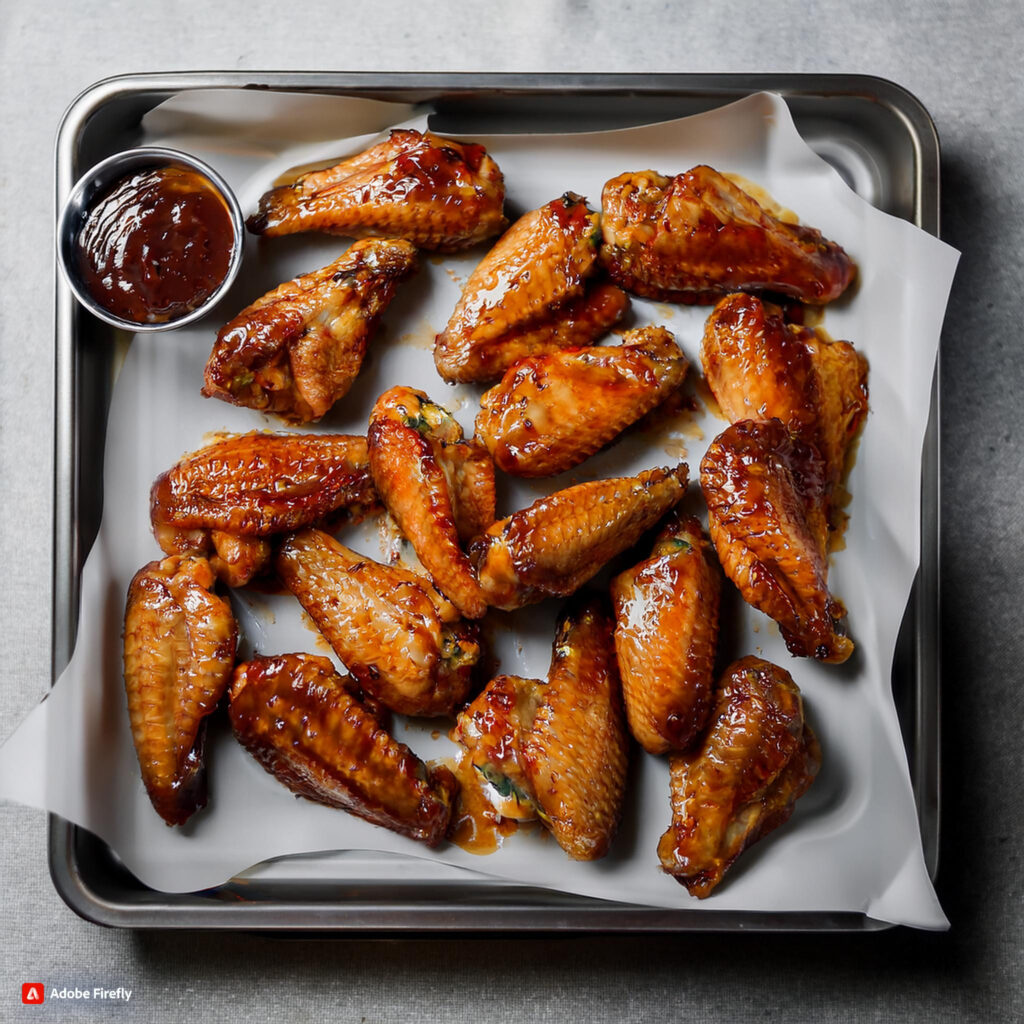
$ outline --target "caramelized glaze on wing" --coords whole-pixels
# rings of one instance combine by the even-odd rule
[[[737,293],[721,300],[706,321],[701,353],[705,378],[722,411],[730,421],[778,418],[794,433],[816,446],[826,462],[826,484],[830,494],[843,475],[847,450],[868,409],[867,362],[847,341],[829,341],[824,332],[785,322],[780,311],[755,296]]]
[[[813,304],[824,304],[837,298],[852,281],[856,267],[839,245],[824,239],[818,230],[782,222],[765,211],[752,197],[710,167],[698,166],[672,179],[652,171],[624,174],[607,182],[603,191],[603,242],[601,258],[612,279],[629,292],[664,301],[708,303],[731,291],[770,290]]]
[[[205,721],[227,688],[235,656],[237,629],[229,604],[212,592],[215,576],[205,558],[176,556],[146,565],[135,574],[128,591],[124,632],[124,676],[132,734],[144,783],[154,808],[169,825],[182,824],[198,809],[205,806],[207,794],[204,763]]]
[[[251,304],[220,330],[206,366],[202,394],[301,423],[319,419],[349,390],[359,372],[369,341],[401,282],[417,268],[417,251],[408,241],[369,239],[354,243],[338,259],[322,269],[286,282]]]
[[[380,496],[437,586],[468,618],[481,618],[488,608],[471,563],[460,547],[460,537],[476,534],[494,521],[494,469],[489,454],[478,441],[465,441],[461,427],[446,409],[430,401],[423,392],[396,386],[379,397],[372,410],[368,433],[368,451],[374,480]]]
[[[366,438],[354,435],[247,434],[222,440],[189,454],[157,478],[150,491],[150,511],[154,534],[162,549],[168,554],[217,552],[210,560],[219,578],[230,585],[239,587],[265,568],[271,552],[267,537],[320,523],[346,512],[358,518],[378,505],[369,466]]]
[[[456,780],[448,768],[425,766],[408,747],[392,737],[368,705],[357,699],[328,659],[304,654],[288,654],[270,658],[258,657],[237,667],[230,690],[230,715],[236,737],[259,763],[292,791],[315,802],[342,809],[373,823],[435,847],[443,840],[449,824],[457,788]]]
[[[595,575],[606,562],[630,546],[684,496],[688,471],[684,462],[673,469],[660,468],[644,471],[632,477],[612,478],[582,483],[539,499],[526,508],[496,523],[470,545],[470,555],[478,569],[478,577],[490,605],[508,610],[534,603],[551,596],[567,597]]]
[[[801,694],[787,671],[752,656],[731,664],[718,686],[710,728],[699,750],[692,755],[678,754],[670,757],[672,823],[659,842],[658,853],[663,868],[699,898],[707,898],[742,851],[789,819],[796,801],[806,791],[820,768],[821,754],[816,739],[804,720]]]
[[[433,716],[450,714],[467,696],[480,650],[477,627],[461,621],[445,622],[426,588],[427,584],[413,572],[378,563],[349,549],[321,530],[306,530],[287,538],[274,562],[282,582],[296,597],[363,690],[398,714]]]
[[[445,330],[435,340],[434,358],[439,374],[450,383],[498,379],[518,359],[592,342],[623,316],[629,300],[619,288],[592,280],[598,269],[599,215],[589,210],[581,196],[567,194],[523,216],[507,231],[470,276]]]
[[[293,183],[270,190],[261,198],[257,212],[246,221],[251,232],[270,236],[309,231],[322,231],[354,237],[375,236],[407,239],[419,248],[447,252],[465,248],[502,231],[507,223],[503,215],[504,183],[500,169],[483,147],[409,129],[395,129],[388,139],[356,156],[327,169],[304,174]]]
[[[516,476],[535,477],[552,475],[567,470],[592,456],[681,385],[689,365],[670,332],[660,327],[645,327],[626,332],[621,346],[599,346],[565,350],[524,359],[508,370],[501,381],[481,397],[481,411],[476,420],[476,432],[502,470]]]
[[[740,422],[728,428],[713,441],[701,463],[701,485],[709,512],[709,529],[723,567],[746,601],[778,622],[790,653],[835,663],[846,661],[853,649],[853,642],[838,632],[838,621],[846,614],[841,604],[830,595],[827,584],[826,536],[827,532],[824,463],[816,449],[792,435],[778,419]]]
[[[611,635],[612,621],[601,600],[591,599],[568,608],[557,627],[550,670],[546,681],[500,675],[460,714],[454,736],[467,748],[487,794],[500,815],[517,819],[540,818],[573,860],[594,860],[606,855],[621,815],[628,758],[628,738],[622,711],[620,687]]]
[[[710,712],[716,653],[721,574],[709,543],[696,519],[673,514],[659,534],[650,557],[615,577],[610,587],[616,615],[614,639],[622,682],[626,713],[632,734],[650,754],[687,750],[699,736]]]

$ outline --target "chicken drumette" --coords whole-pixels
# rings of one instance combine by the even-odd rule
[[[517,360],[567,347],[588,345],[622,317],[629,300],[618,287],[596,280],[600,215],[589,210],[582,197],[569,193],[523,216],[507,231],[470,276],[445,330],[435,340],[434,358],[439,374],[449,382],[487,381],[497,379]]]
[[[621,346],[598,346],[566,350],[525,359],[515,364],[500,382],[483,395],[475,430],[503,471],[523,477],[549,476],[571,468],[595,453],[679,387],[689,364],[670,333],[662,327],[645,327],[626,332]]]
[[[672,823],[659,842],[658,854],[662,867],[698,898],[707,898],[742,851],[789,819],[796,801],[812,783],[822,762],[820,748],[809,726],[805,725],[801,694],[788,672],[760,658],[746,657],[729,666],[717,689],[710,727],[700,748],[693,754],[675,754],[670,759]]]
[[[607,182],[602,193],[602,261],[614,281],[634,294],[665,301],[709,303],[732,291],[771,290],[818,306],[836,299],[853,280],[856,267],[840,246],[823,238],[819,230],[783,222],[764,210],[751,196],[709,166],[698,166],[672,178],[650,171],[624,174]]]
[[[416,250],[408,241],[368,239],[355,243],[336,260],[320,270],[286,282],[251,304],[220,330],[205,369],[204,395],[301,423],[319,420],[350,388],[361,368],[367,345],[401,281],[413,273],[417,264]]]
[[[356,435],[247,434],[222,440],[188,455],[155,480],[150,493],[150,511],[154,534],[162,549],[168,554],[211,553],[211,563],[218,577],[231,586],[242,586],[266,567],[271,556],[270,537],[347,515],[357,519],[379,505],[370,472],[366,438]]]
[[[503,214],[504,184],[501,171],[482,145],[457,141],[409,129],[395,129],[386,140],[334,166],[302,175],[293,183],[272,189],[261,198],[258,209],[246,222],[250,232],[270,236],[309,231],[322,231],[356,238],[370,236],[407,239],[419,248],[448,252],[467,247],[502,231],[507,223]]]
[[[315,802],[342,809],[368,821],[435,847],[445,838],[458,785],[448,768],[426,766],[409,748],[392,737],[369,705],[361,700],[351,682],[338,675],[329,659],[303,654],[288,654],[275,657],[258,657],[237,667],[230,690],[230,716],[236,737],[267,771],[297,794]]]

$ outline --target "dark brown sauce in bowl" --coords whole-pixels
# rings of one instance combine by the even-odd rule
[[[178,320],[202,306],[220,287],[229,273],[236,240],[231,210],[222,194],[205,176],[194,170],[173,165],[135,170],[119,180],[90,207],[75,242],[76,270],[84,287],[99,306],[115,317],[135,324],[164,323]]]

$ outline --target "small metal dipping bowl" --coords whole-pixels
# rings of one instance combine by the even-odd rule
[[[60,213],[57,224],[57,256],[65,279],[80,303],[94,315],[109,324],[130,332],[156,332],[178,328],[200,319],[224,296],[236,277],[242,261],[245,234],[242,213],[236,197],[227,182],[209,165],[185,152],[157,147],[142,147],[121,152],[101,161],[80,177],[72,189]],[[134,172],[168,166],[192,171],[205,178],[224,201],[229,212],[234,236],[227,272],[221,284],[195,307],[179,316],[161,322],[139,322],[121,318],[100,305],[85,285],[77,268],[76,253],[77,238],[94,203],[119,181]]]

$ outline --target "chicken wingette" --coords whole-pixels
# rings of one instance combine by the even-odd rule
[[[207,553],[218,577],[230,586],[241,586],[266,569],[271,556],[270,538],[308,526],[321,525],[346,515],[355,519],[380,506],[370,472],[366,438],[358,435],[252,434],[225,438],[189,454],[159,476],[150,489],[150,515],[155,537],[166,554]]]
[[[305,654],[287,654],[274,657],[258,657],[237,667],[230,687],[230,717],[236,738],[268,772],[301,797],[345,811],[433,847],[445,838],[458,785],[449,768],[427,766],[405,745],[392,737],[369,705],[358,698],[355,687],[337,673],[329,659]]]
[[[460,543],[479,534],[495,520],[495,487],[493,462],[485,448],[477,440],[465,440],[461,427],[448,410],[429,400],[424,392],[405,387],[393,387],[379,397],[372,410],[367,437],[370,466],[378,494],[437,586],[468,618],[481,618],[488,606],[472,566]]]
[[[318,230],[352,237],[377,236],[406,239],[419,248],[448,252],[468,247],[502,231],[507,223],[503,214],[504,184],[502,173],[484,147],[410,129],[394,129],[386,140],[334,166],[301,175],[295,182],[272,189],[261,198],[257,211],[246,220],[250,232],[271,236]]]
[[[134,575],[129,588],[125,616],[123,654],[125,683],[131,729],[143,781],[155,811],[170,825],[180,825],[206,804],[207,792],[204,757],[206,722],[227,688],[235,658],[237,629],[229,603],[213,592],[215,576],[207,560],[201,557],[174,556],[147,564]]]
[[[590,211],[582,197],[568,193],[523,216],[505,233],[469,277],[446,328],[435,340],[434,357],[439,374],[450,383],[495,380],[520,359],[565,348],[590,344],[623,316],[629,301],[622,290],[599,279],[597,259],[600,236],[600,215]]]
[[[702,165],[671,178],[649,170],[621,175],[605,183],[602,196],[602,261],[613,281],[631,293],[663,301],[710,303],[732,291],[768,290],[820,306],[837,298],[852,282],[856,266],[839,245],[824,238],[818,230],[781,221],[762,208],[750,195],[712,168]]]
[[[778,623],[790,653],[832,663],[844,662],[853,651],[854,643],[839,631],[846,610],[828,589],[827,536],[827,502],[824,461],[815,447],[797,438],[778,419],[739,422],[726,429],[710,445],[701,465],[700,480],[709,514],[709,530],[723,568],[747,603],[764,612]]]
[[[796,800],[806,792],[819,770],[822,755],[817,740],[804,719],[801,693],[787,671],[761,659],[749,656],[730,665],[717,688],[710,726],[699,749],[692,754],[675,754],[670,757],[672,823],[657,845],[662,869],[674,876],[694,896],[705,899],[720,882],[724,874],[745,849],[790,819]]]
[[[660,327],[644,327],[626,332],[621,345],[575,348],[523,359],[508,370],[502,380],[484,394],[474,428],[500,468],[513,476],[536,477],[553,475],[574,467],[602,448],[681,386],[689,364],[670,332]]]

